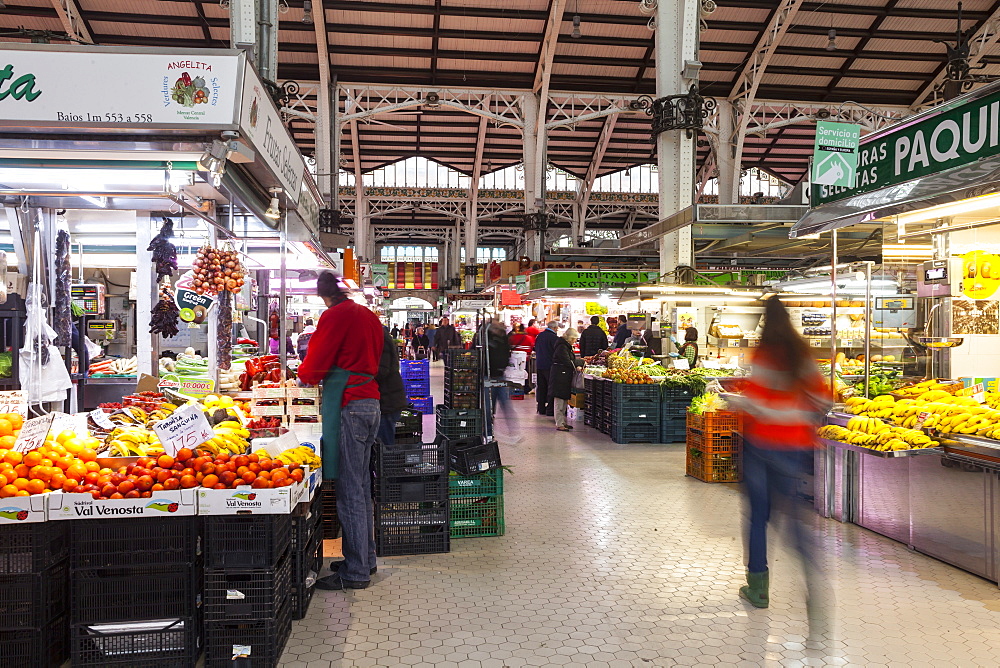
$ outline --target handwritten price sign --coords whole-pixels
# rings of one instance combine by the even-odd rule
[[[51,428],[56,414],[50,414],[48,415],[28,420],[23,423],[22,428],[14,445],[13,450],[18,452],[25,453],[36,449],[42,446]]]
[[[173,455],[181,448],[193,449],[212,438],[214,433],[203,412],[197,406],[185,406],[176,410],[170,417],[153,425],[153,429],[157,434],[166,453]]]
[[[16,413],[26,418],[28,416],[26,396],[24,392],[20,390],[14,391],[4,391],[0,392],[0,413]]]

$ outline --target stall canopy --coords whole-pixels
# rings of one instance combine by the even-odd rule
[[[788,236],[795,238],[840,228],[871,220],[1000,191],[1000,82],[982,88],[864,138],[860,146],[856,186],[848,188],[812,185],[812,200],[816,205],[797,221]]]

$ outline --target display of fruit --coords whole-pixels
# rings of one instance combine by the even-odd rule
[[[930,448],[940,446],[939,442],[934,440],[922,432],[918,430],[889,425],[875,418],[857,417],[850,419],[846,428],[835,425],[827,425],[819,428],[818,433],[823,438],[852,444],[880,451],[895,451]]]
[[[926,380],[919,383],[912,385],[899,388],[893,392],[898,396],[909,398],[920,398],[927,401],[933,401],[935,398],[944,396],[952,393],[945,388],[951,388],[956,385],[952,383],[946,383],[936,380]],[[925,395],[932,392],[935,394],[933,399]]]
[[[192,284],[196,293],[213,295],[226,291],[233,293],[239,292],[243,286],[245,273],[238,254],[235,250],[216,249],[206,245],[198,250],[193,265],[194,278]]]
[[[907,428],[916,427],[922,413],[928,414],[920,426],[935,429],[942,434],[956,434],[977,435],[1000,440],[1000,410],[980,403],[971,396],[958,396],[938,390],[931,390],[917,398],[895,400],[892,396],[885,395],[869,400],[858,397],[846,400],[846,411],[854,414],[888,420],[894,424]]]
[[[42,446],[24,454],[10,449],[14,442],[0,448],[0,498],[36,495],[56,490],[71,491],[90,482],[96,483],[101,475],[113,473],[108,469],[102,469],[97,460],[97,449],[101,444],[99,439],[89,436],[78,436],[75,432],[66,430],[57,435],[49,434]]]
[[[607,365],[609,369],[634,369],[640,366],[641,359],[629,354],[608,353],[607,358]]]
[[[198,447],[214,455],[224,454],[242,454],[248,452],[250,447],[250,431],[239,422],[234,420],[228,420],[213,426],[214,437]]]
[[[615,383],[634,384],[652,384],[655,382],[647,373],[633,369],[629,369],[616,368],[609,369],[603,373],[602,377],[612,379]]]
[[[117,427],[108,434],[104,443],[104,447],[98,451],[105,456],[120,457],[147,456],[163,454],[164,450],[156,433],[145,426],[134,425]]]
[[[307,465],[313,468],[318,468],[322,463],[322,459],[313,449],[308,446],[303,445],[293,448],[291,448],[279,454],[276,460],[286,464],[294,464]],[[267,450],[260,449],[254,453],[263,456],[268,456]]]

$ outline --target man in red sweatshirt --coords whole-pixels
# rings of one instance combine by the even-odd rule
[[[370,455],[380,421],[379,388],[375,379],[383,346],[382,324],[371,310],[350,300],[334,274],[325,272],[318,277],[317,292],[328,305],[309,341],[306,357],[298,369],[299,380],[312,386],[324,382],[324,394],[331,391],[335,375],[348,373],[340,407],[339,475],[337,479],[337,511],[343,531],[342,546],[345,561],[331,564],[332,575],[320,580],[316,586],[322,589],[362,589],[369,586],[371,575],[377,571],[370,469]],[[324,422],[330,418],[324,414]]]

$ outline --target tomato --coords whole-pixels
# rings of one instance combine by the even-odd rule
[[[165,488],[163,484],[159,483],[154,483],[152,486],[150,491],[155,492],[163,491]]]
[[[103,486],[100,490],[102,496],[108,497],[112,494],[118,491],[117,487],[110,484],[108,484]]]
[[[177,478],[170,478],[164,482],[162,486],[164,490],[175,490],[180,488],[181,481]]]
[[[194,475],[186,474],[181,477],[180,482],[181,487],[186,488],[191,488],[195,487],[198,483]]]
[[[145,475],[139,477],[135,482],[136,488],[141,491],[147,491],[151,488],[154,483],[154,479],[150,475]]]

